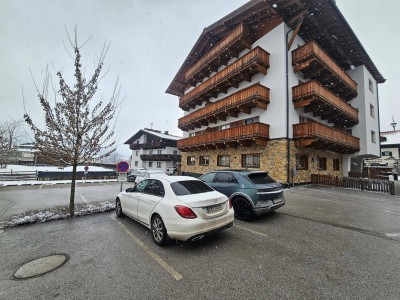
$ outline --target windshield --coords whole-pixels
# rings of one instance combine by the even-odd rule
[[[268,174],[269,173],[263,172],[259,172],[261,173],[257,173],[249,174],[248,177],[254,184],[266,184],[275,183],[275,180],[272,179]]]
[[[175,182],[171,184],[171,187],[176,196],[183,196],[192,194],[196,194],[209,192],[213,191],[213,189],[201,181],[195,180],[187,180],[189,181],[185,181]]]

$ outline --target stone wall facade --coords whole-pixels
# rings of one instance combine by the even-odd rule
[[[200,175],[211,171],[228,169],[245,170],[243,169],[254,170],[267,171],[272,178],[282,183],[306,183],[311,181],[311,174],[322,174],[339,176],[342,174],[341,155],[336,153],[311,149],[300,148],[296,148],[294,142],[290,140],[290,157],[289,180],[287,174],[287,139],[276,139],[268,141],[267,145],[261,146],[242,147],[211,150],[207,150],[191,152],[182,152],[181,170],[183,174],[187,173]],[[242,156],[245,154],[260,154],[260,167],[243,167],[242,162]],[[308,170],[296,170],[296,154],[308,155]],[[230,166],[218,166],[218,155],[230,155]],[[319,170],[317,161],[319,157],[326,157],[327,165],[327,170]],[[340,167],[339,171],[333,171],[333,159],[340,159]],[[209,161],[208,165],[200,165],[200,156],[209,156]],[[188,157],[195,157],[194,165],[188,165]]]

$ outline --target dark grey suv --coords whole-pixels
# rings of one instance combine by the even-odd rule
[[[249,220],[255,215],[261,215],[275,210],[285,205],[285,199],[282,185],[271,178],[267,172],[258,171],[225,170],[227,171],[215,171],[205,174],[199,178],[213,188],[229,197],[232,203],[235,213],[235,217],[240,220]]]

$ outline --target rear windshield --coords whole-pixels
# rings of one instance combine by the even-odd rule
[[[187,180],[189,181],[185,181],[175,182],[171,184],[171,187],[174,193],[178,196],[183,196],[192,194],[196,194],[209,192],[213,191],[213,189],[201,181],[195,180]]]
[[[255,173],[253,174],[249,174],[248,177],[254,184],[267,184],[276,182],[267,174],[269,173]]]

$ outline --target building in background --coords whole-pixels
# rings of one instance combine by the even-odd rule
[[[152,129],[145,128],[140,130],[123,144],[128,144],[132,151],[131,166],[132,169],[137,168],[145,168],[149,170],[160,170],[166,172],[168,168],[176,167],[181,162],[181,153],[177,147],[177,141],[182,138],[171,135],[167,132],[163,132]]]
[[[366,160],[364,165],[367,167],[387,167],[393,169],[394,172],[399,173],[400,144],[400,130],[395,131],[388,131],[380,133],[381,139],[381,155],[379,158]]]
[[[253,0],[206,28],[198,39],[166,91],[179,97],[179,106],[184,112],[184,116],[178,120],[178,126],[184,133],[184,138],[178,141],[178,147],[182,152],[182,173],[196,175],[217,169],[252,169],[267,170],[271,176],[284,183],[299,182],[310,182],[311,174],[346,175],[350,172],[361,172],[364,159],[380,156],[379,135],[378,84],[385,81],[336,5],[335,0],[312,0],[306,1],[284,0]]]

